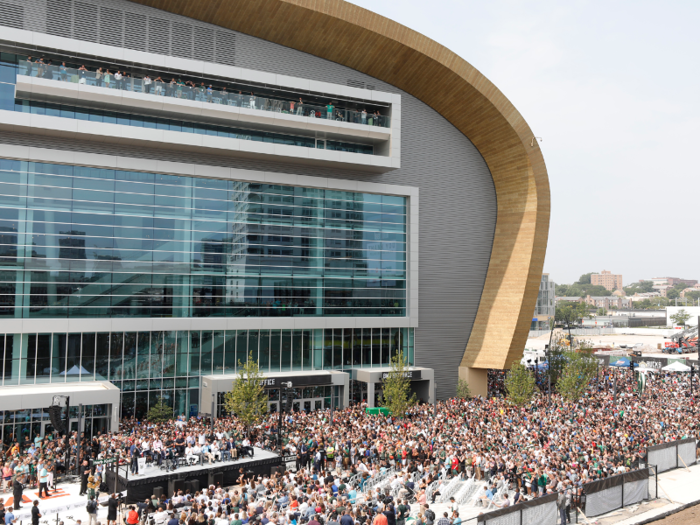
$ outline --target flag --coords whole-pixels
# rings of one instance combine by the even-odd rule
[[[639,371],[637,380],[638,392],[643,393],[645,389],[647,378],[646,372],[640,372]]]

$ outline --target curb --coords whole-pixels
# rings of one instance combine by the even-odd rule
[[[695,500],[685,504],[674,509],[670,510],[658,515],[644,520],[636,523],[633,525],[645,525],[665,518],[687,509],[695,506],[700,504],[700,500]]]

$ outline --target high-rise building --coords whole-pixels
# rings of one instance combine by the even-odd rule
[[[533,316],[531,328],[533,330],[549,329],[549,319],[554,318],[556,308],[555,301],[556,293],[555,295],[556,282],[549,280],[549,274],[543,272],[540,284],[537,300],[537,304]]]
[[[599,285],[604,287],[608,290],[612,291],[623,288],[622,279],[622,275],[617,274],[613,274],[609,271],[604,270],[599,274],[591,274],[591,285]]]
[[[531,130],[503,94],[464,60],[402,26],[349,4],[330,14],[323,3],[272,1],[276,8],[262,12],[257,0],[190,2],[105,0],[4,0],[0,4],[0,239],[0,312],[1,402],[3,439],[48,428],[43,411],[55,395],[71,395],[71,405],[84,404],[88,413],[88,434],[108,428],[122,417],[142,417],[161,397],[178,415],[217,412],[242,363],[253,356],[266,378],[271,410],[276,410],[281,380],[294,383],[293,410],[311,410],[361,401],[374,405],[392,358],[401,353],[410,366],[413,390],[426,402],[454,395],[459,374],[469,380],[472,392],[485,394],[487,368],[506,368],[522,354],[538,293],[549,223],[549,189],[545,164]]]

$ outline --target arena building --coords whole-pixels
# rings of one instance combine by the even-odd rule
[[[295,410],[311,410],[363,400],[375,404],[392,355],[402,352],[408,360],[414,392],[426,403],[454,395],[458,377],[467,379],[474,393],[486,393],[486,369],[505,368],[521,357],[536,302],[547,240],[550,205],[546,168],[534,134],[504,95],[464,59],[412,30],[341,0],[218,0],[178,2],[163,0],[3,0],[0,4],[0,348],[2,378],[0,428],[4,440],[51,429],[45,410],[55,394],[70,395],[74,429],[81,403],[87,434],[116,426],[120,418],[141,417],[162,397],[178,414],[221,413],[221,396],[235,381],[239,364],[252,355],[266,376],[271,410],[277,410],[279,382],[293,382]]]

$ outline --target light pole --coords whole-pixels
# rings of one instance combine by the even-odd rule
[[[285,392],[285,397],[287,397],[291,394],[286,390],[292,388],[292,382],[280,382],[279,399],[279,407],[278,440],[278,448],[281,453],[282,445],[282,434],[283,416],[282,393],[284,388]]]

